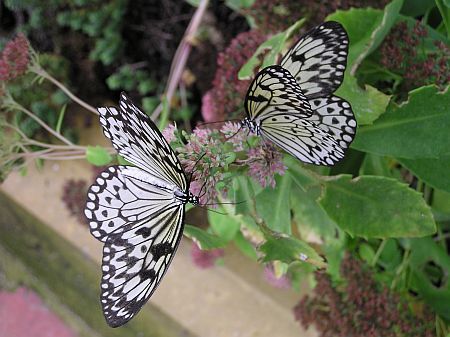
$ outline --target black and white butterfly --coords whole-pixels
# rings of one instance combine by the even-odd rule
[[[141,308],[154,292],[168,268],[182,237],[185,206],[187,202],[198,204],[198,197],[189,193],[189,182],[177,157],[158,129],[148,116],[132,103],[123,92],[120,98],[120,109],[109,107],[98,108],[101,123],[105,136],[110,139],[114,147],[124,158],[136,166],[111,166],[100,173],[88,191],[85,214],[88,219],[92,235],[105,243],[103,251],[101,291],[101,303],[107,323],[113,327],[121,326],[132,318]]]
[[[332,94],[342,83],[346,66],[349,40],[345,30],[338,22],[328,21],[314,28],[301,37],[282,59],[279,65],[269,66],[259,72],[249,87],[245,101],[247,116],[242,122],[242,126],[247,128],[253,133],[271,141],[303,162],[321,165],[333,165],[344,157],[344,153],[354,138],[357,124],[350,105],[347,101]]]

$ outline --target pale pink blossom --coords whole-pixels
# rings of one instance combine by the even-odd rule
[[[165,139],[168,143],[170,143],[175,140],[176,140],[175,132],[177,132],[177,128],[176,125],[172,124],[168,124],[166,128],[162,131],[162,134]]]
[[[195,242],[192,244],[191,255],[192,259],[195,265],[200,268],[205,269],[213,267],[218,259],[224,257],[224,251],[221,249],[201,250]]]
[[[259,182],[262,187],[271,186],[273,189],[276,185],[275,174],[283,175],[287,169],[282,160],[282,154],[270,143],[266,142],[262,142],[261,145],[255,148],[251,148],[248,152],[249,171],[249,175]]]

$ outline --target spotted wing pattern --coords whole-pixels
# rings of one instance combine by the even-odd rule
[[[85,210],[85,214],[88,219],[92,235],[105,243],[103,251],[101,291],[101,302],[107,323],[114,328],[120,326],[132,319],[154,292],[167,270],[182,237],[184,213],[189,187],[184,173],[175,154],[151,120],[142,113],[123,93],[120,102],[120,111],[114,108],[99,108],[100,120],[106,136],[111,139],[114,147],[128,160],[137,166],[112,166],[100,173],[88,192]]]
[[[331,135],[338,143],[341,148],[345,150],[349,147],[354,138],[356,131],[357,123],[352,111],[350,104],[342,98],[335,96],[328,96],[330,97],[310,99],[309,103],[315,113],[308,119],[320,128]]]
[[[339,87],[343,80],[347,58],[349,41],[348,36],[344,28],[339,23],[332,21],[328,21],[314,28],[301,37],[282,59],[280,65],[289,71],[299,84],[303,91],[305,96],[309,99],[329,96]]]

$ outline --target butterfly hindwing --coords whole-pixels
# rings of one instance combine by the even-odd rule
[[[332,21],[328,21],[314,28],[301,37],[282,59],[280,65],[289,71],[299,84],[308,99],[319,97],[325,97],[331,94],[339,87],[343,80],[347,58],[349,41],[347,33],[340,23]]]
[[[311,116],[307,118],[312,121],[319,127],[333,136],[333,137],[344,150],[348,148],[353,140],[356,132],[357,123],[352,111],[350,104],[345,100],[336,96],[331,96],[323,98],[317,98],[310,100],[311,106],[315,113]]]
[[[292,113],[280,113],[262,121],[261,135],[279,146],[287,152],[303,162],[319,165],[332,165],[344,157],[344,152],[335,139],[327,132],[318,127],[315,123],[308,119],[312,116],[306,115],[302,115],[294,112]]]
[[[183,227],[184,204],[179,204],[163,210],[159,214],[154,214],[147,219],[125,225],[121,231],[111,233],[108,237],[103,250],[102,275],[101,287],[102,291],[101,301],[105,317],[108,323],[113,327],[122,325],[131,319],[142,307],[152,295],[167,270],[181,239]]]

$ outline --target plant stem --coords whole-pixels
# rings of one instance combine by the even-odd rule
[[[64,143],[68,145],[73,146],[74,144],[67,139],[65,137],[58,133],[54,130],[47,124],[34,114],[30,111],[24,107],[20,105],[17,105],[17,109],[18,109],[26,114],[31,118],[33,119],[47,131],[54,136],[60,140]]]
[[[375,255],[373,259],[370,264],[372,267],[375,266],[386,244],[387,240],[385,239],[383,239],[377,250]]]
[[[203,16],[205,12],[209,1],[207,0],[201,0],[199,5],[196,10],[175,53],[171,66],[167,84],[164,95],[168,103],[170,111],[170,103],[180,80],[188,58],[191,48],[191,43],[190,41],[197,31],[200,25]],[[164,108],[161,102],[153,112],[151,118],[152,120],[156,120]]]
[[[54,84],[59,88],[72,100],[87,110],[97,115],[99,115],[98,111],[92,106],[82,100],[76,96],[65,86],[60,82],[53,77],[43,69],[41,67],[37,66],[31,66],[29,70],[44,78],[48,80]]]

